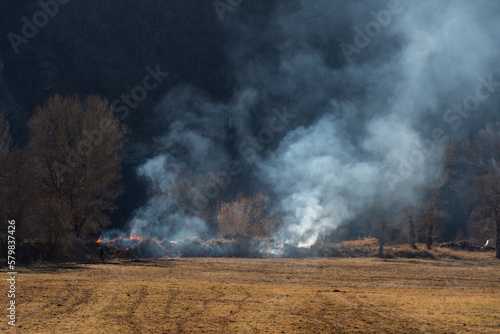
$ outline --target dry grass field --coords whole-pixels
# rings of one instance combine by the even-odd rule
[[[337,258],[287,259],[192,258],[147,260],[122,260],[99,264],[48,266],[19,270],[17,286],[18,324],[17,328],[9,328],[4,314],[0,328],[1,332],[40,333],[500,333],[500,261],[493,259],[493,253],[476,253],[452,252],[461,260],[451,258],[437,260],[417,259]]]

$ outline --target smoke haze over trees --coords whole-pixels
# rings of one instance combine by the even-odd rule
[[[51,136],[37,118],[45,104],[71,100],[71,107],[95,103],[108,119],[112,111],[96,94],[109,101],[114,108],[126,106],[129,112],[115,127],[115,140],[103,139],[104,156],[95,157],[96,167],[116,171],[103,177],[108,185],[117,183],[123,157],[123,196],[118,188],[97,194],[89,184],[100,184],[102,179],[88,176],[84,184],[67,186],[66,193],[77,192],[76,203],[85,207],[71,207],[66,217],[77,236],[101,230],[116,204],[110,227],[150,237],[165,238],[217,235],[222,223],[227,235],[246,231],[244,227],[234,228],[229,217],[259,211],[249,224],[269,219],[269,224],[247,234],[275,236],[294,244],[311,244],[320,239],[339,240],[373,235],[382,242],[409,240],[408,216],[413,215],[416,241],[429,243],[460,238],[496,239],[498,249],[500,225],[499,178],[499,144],[500,48],[498,41],[500,3],[493,1],[355,1],[307,0],[245,1],[223,15],[223,21],[211,2],[199,1],[72,1],[59,7],[59,13],[27,43],[19,45],[17,54],[6,37],[1,40],[0,111],[10,123],[11,146],[0,119],[0,155],[8,145],[13,155],[28,155],[40,164],[39,148],[49,144]],[[29,18],[41,7],[32,1],[0,4],[0,35],[22,32],[23,15]],[[85,212],[90,211],[103,222],[92,227]],[[153,86],[155,69],[170,74]],[[266,202],[252,207],[249,202],[262,192]],[[94,197],[104,201],[107,205],[92,207]],[[128,127],[128,141],[122,146],[124,125]],[[99,126],[93,119],[87,119],[94,129]],[[75,139],[84,135],[76,130]]]

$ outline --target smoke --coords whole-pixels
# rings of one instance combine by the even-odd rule
[[[278,234],[292,243],[313,243],[321,233],[329,233],[376,202],[413,203],[419,188],[444,176],[441,161],[443,146],[451,138],[462,138],[496,112],[496,70],[499,64],[496,34],[500,27],[500,3],[492,1],[400,1],[367,1],[361,2],[296,0],[277,2],[263,24],[256,25],[243,4],[239,10],[242,19],[229,28],[232,36],[227,46],[229,58],[237,79],[233,98],[224,102],[213,101],[203,92],[192,87],[180,86],[170,92],[156,107],[154,122],[165,125],[165,135],[156,139],[156,156],[138,168],[138,172],[152,184],[150,197],[146,205],[136,210],[130,222],[132,232],[171,238],[199,235],[207,232],[207,225],[199,213],[211,202],[237,191],[261,191],[271,196],[273,208],[284,213],[284,227]],[[275,114],[272,109],[285,110],[292,118],[283,124],[283,130],[272,132],[272,141],[259,141],[252,146],[248,138],[258,138]],[[194,181],[185,183],[186,192],[178,191],[187,171]],[[227,172],[230,163],[236,163],[241,170],[233,175]]]

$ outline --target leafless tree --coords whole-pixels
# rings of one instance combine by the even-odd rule
[[[428,250],[431,250],[434,242],[435,236],[439,235],[440,227],[440,222],[447,217],[446,211],[441,208],[441,203],[436,195],[437,194],[431,194],[430,198],[422,202],[421,209],[421,213],[419,217],[418,224],[421,229],[425,230],[425,234],[426,246]]]
[[[409,237],[410,245],[413,249],[417,249],[416,242],[416,238],[415,227],[413,217],[411,213],[410,212],[408,217],[409,231]]]
[[[9,126],[7,121],[0,114],[0,238],[1,250],[5,250],[4,245],[7,239],[5,235],[7,232],[7,223],[11,220],[15,220],[15,236],[18,246],[35,233],[30,219],[33,212],[34,195],[32,190],[31,169],[30,165],[27,160],[25,152],[17,149],[11,149],[12,142],[9,132]]]
[[[389,238],[388,232],[389,222],[389,211],[388,207],[380,203],[376,202],[369,208],[368,213],[369,213],[368,224],[373,232],[378,241],[379,245],[378,256],[380,257],[384,257],[384,245],[388,242]]]
[[[29,151],[31,156],[36,178],[43,194],[40,209],[58,213],[52,218],[57,220],[59,227],[70,226],[75,238],[85,237],[89,232],[97,232],[110,222],[107,214],[115,209],[115,199],[122,191],[119,182],[121,178],[121,161],[120,150],[125,140],[126,129],[120,125],[107,101],[97,96],[90,96],[82,102],[77,96],[63,97],[56,95],[48,100],[45,105],[36,108],[34,115],[28,124],[30,135]]]
[[[11,220],[15,220],[16,224],[16,239],[18,243],[22,242],[27,238],[31,237],[35,233],[31,219],[34,213],[33,208],[36,195],[31,177],[32,169],[30,165],[25,152],[21,150],[13,150],[8,154],[6,159],[2,163],[2,170],[0,178],[0,194],[1,200],[0,209],[2,221]]]
[[[1,113],[0,116],[0,157],[5,155],[10,151],[10,147],[12,143],[12,140],[9,131],[10,127],[9,122],[5,120],[3,115]]]
[[[240,234],[255,237],[265,237],[270,235],[274,229],[278,227],[279,223],[275,217],[267,215],[265,211],[268,205],[268,200],[263,194],[259,193],[252,197],[246,198],[240,193],[235,200],[229,203],[220,203],[218,206],[217,218],[222,236],[232,236]]]
[[[471,217],[476,219],[483,224],[494,223],[496,230],[496,257],[500,259],[500,130],[499,126],[490,124],[483,129],[479,131],[473,140],[465,144],[466,155],[465,159],[471,171],[472,185],[472,194],[471,199],[475,206],[473,213]]]

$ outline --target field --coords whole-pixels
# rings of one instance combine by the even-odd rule
[[[217,258],[193,258],[146,260],[116,260],[103,264],[69,264],[19,270],[16,295],[18,323],[15,329],[8,326],[4,314],[0,328],[1,332],[49,333],[303,333],[500,333],[500,261],[493,259],[493,253],[476,253],[452,252],[461,259],[389,259],[365,258],[261,259]]]

